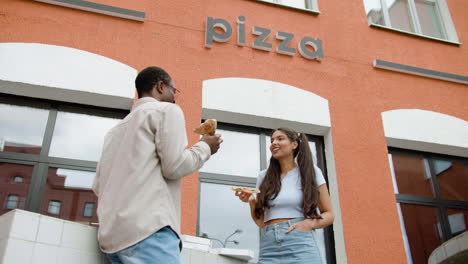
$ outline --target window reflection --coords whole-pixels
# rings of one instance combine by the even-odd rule
[[[468,210],[456,209],[447,209],[447,213],[449,222],[449,226],[451,231],[452,236],[455,236],[464,232],[467,231],[468,219]]]
[[[10,210],[18,208],[19,198],[19,196],[18,195],[14,195],[10,194],[11,195],[8,195],[5,208]]]
[[[426,161],[420,157],[400,155],[396,154],[392,154],[392,158],[394,171],[394,175],[397,186],[399,194],[409,194],[429,197],[433,197],[433,188],[431,182],[430,176],[426,172]]]
[[[85,203],[85,206],[83,214],[84,217],[92,217],[94,213],[93,214],[94,210],[94,203]]]
[[[94,206],[92,209],[91,217],[88,217],[83,214],[87,203],[97,203],[97,198],[91,190],[92,183],[95,176],[95,172],[57,168],[49,168],[48,172],[47,183],[45,187],[43,200],[41,208],[41,213],[55,215],[60,218],[68,220],[89,223],[96,223],[97,219]]]
[[[41,150],[44,135],[48,118],[49,112],[48,110],[24,106],[0,104],[0,151],[5,152],[12,152],[34,154],[39,154]]]
[[[443,199],[454,200],[459,200],[468,201],[468,165],[462,163],[445,161],[441,160],[431,160],[436,174],[441,196]]]
[[[366,13],[369,21],[371,23],[382,25],[385,25],[384,17],[380,0],[364,0]]]
[[[245,249],[249,249],[255,252],[256,259],[258,258],[259,236],[259,229],[251,219],[249,205],[240,201],[234,194],[229,185],[206,183],[201,183],[200,191],[199,236],[203,234],[212,239],[213,247],[221,247]],[[233,234],[226,242],[229,235]],[[237,230],[241,230],[241,232],[234,232]]]
[[[419,22],[421,26],[422,34],[438,38],[446,38],[445,30],[442,25],[442,22],[439,11],[434,0],[415,0],[416,9],[418,14]]]
[[[48,213],[54,215],[58,215],[60,214],[61,202],[59,201],[50,201],[49,204],[48,209]]]
[[[100,157],[105,134],[121,120],[111,118],[74,113],[64,112],[58,112],[56,124],[54,130],[50,151],[50,156],[56,157],[94,161],[98,161]]]
[[[410,32],[415,32],[413,24],[411,19],[410,12],[408,4],[408,0],[386,0],[387,4],[387,7],[392,27],[398,29]]]
[[[4,214],[12,209],[25,209],[25,201],[28,194],[30,184],[33,170],[33,166],[18,164],[0,162],[0,215]],[[24,180],[21,182],[14,182],[19,176]]]
[[[305,9],[306,7],[306,1],[304,0],[273,0],[273,2],[277,2],[277,3],[293,7]]]
[[[382,6],[380,0],[364,0],[365,7],[367,16],[370,23],[381,25],[398,29],[410,32],[415,32],[414,26],[412,20],[408,3],[408,0],[385,0],[384,2],[385,6]],[[389,21],[385,21],[385,15],[387,11]]]
[[[406,232],[404,235],[404,239],[408,241],[410,250],[411,258],[414,263],[427,263],[429,256],[434,249],[438,247],[441,243],[440,225],[438,219],[435,207],[405,204],[401,203],[400,206]]]
[[[223,144],[219,151],[208,160],[200,170],[200,172],[215,173],[230,175],[249,177],[257,177],[258,173],[260,170],[260,160],[259,135],[255,134],[236,132],[226,130],[218,129],[217,133],[221,134],[223,139]]]

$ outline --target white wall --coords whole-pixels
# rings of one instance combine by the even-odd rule
[[[100,251],[97,240],[97,228],[44,215],[16,209],[0,216],[0,263],[5,264],[109,264],[105,255]],[[182,238],[184,246],[181,255],[181,264],[243,264],[253,257],[253,251],[234,249],[212,249],[210,240],[201,238],[183,235]]]
[[[383,112],[382,117],[385,135],[388,146],[421,151],[451,155],[464,157],[468,157],[468,122],[458,118],[444,114],[435,112],[417,109],[400,109]]]
[[[31,97],[63,101],[91,105],[124,109],[130,109],[135,95],[134,81],[137,74],[136,70],[126,65],[106,57],[77,49],[59,46],[34,43],[0,43],[0,92]]]

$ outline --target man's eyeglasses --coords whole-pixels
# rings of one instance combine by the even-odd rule
[[[182,93],[181,92],[181,91],[169,84],[165,84],[168,86],[173,90],[171,91],[175,94],[174,95]]]

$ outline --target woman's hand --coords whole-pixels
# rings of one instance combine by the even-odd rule
[[[296,229],[300,231],[307,232],[312,230],[315,229],[313,225],[313,221],[310,221],[309,219],[307,220],[306,220],[292,224],[288,229],[286,232],[287,233],[288,233],[294,229]]]
[[[238,196],[241,201],[247,203],[247,202],[251,202],[255,201],[255,197],[251,191],[246,188],[245,188],[241,191],[237,191],[236,190],[235,195]]]

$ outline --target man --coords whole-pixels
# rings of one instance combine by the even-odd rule
[[[181,178],[197,170],[218,150],[222,140],[219,135],[202,137],[198,143],[187,149],[187,137],[183,112],[175,103],[175,95],[178,91],[172,79],[163,69],[156,67],[148,67],[139,73],[135,81],[139,99],[133,107],[129,115],[107,133],[93,186],[94,191],[98,197],[99,205],[97,211],[100,223],[98,234],[98,238],[102,251],[106,253],[111,262],[129,264],[143,263],[180,264],[180,243],[178,234],[180,222],[180,190]]]

